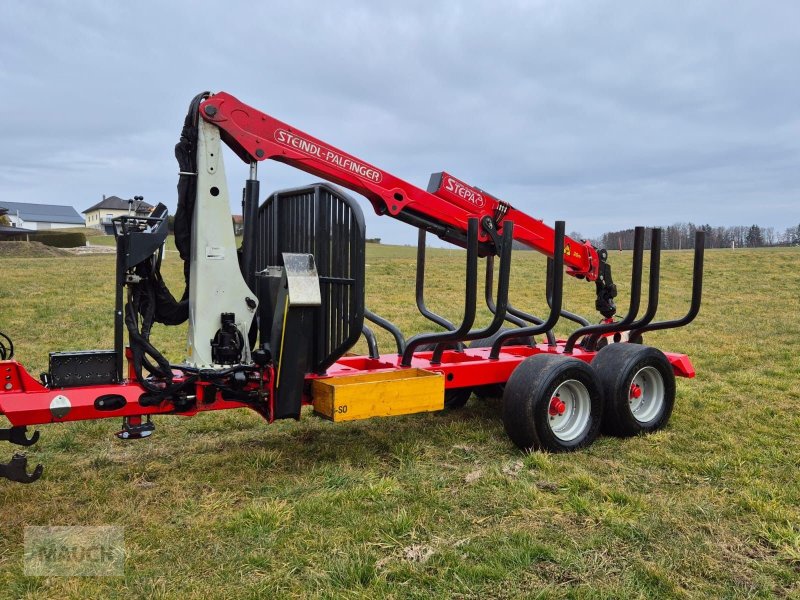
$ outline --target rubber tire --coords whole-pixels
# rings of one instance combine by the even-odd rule
[[[482,386],[479,386],[474,389],[474,393],[481,399],[492,398],[502,398],[506,384],[499,383]],[[485,338],[476,339],[469,343],[469,348],[482,348],[491,347],[501,333],[510,330],[507,328],[501,328],[498,332]],[[502,346],[521,345],[526,345],[531,346],[534,340],[532,336],[524,336],[511,338],[504,342]]]
[[[662,429],[667,423],[673,411],[676,390],[674,370],[663,352],[655,348],[634,343],[609,344],[598,352],[592,362],[592,367],[596,372],[601,384],[606,402],[604,412],[603,431],[608,434],[620,437],[630,437]],[[664,403],[661,411],[648,422],[642,423],[636,419],[630,409],[629,397],[632,380],[638,371],[645,367],[653,367],[660,373],[664,386]]]
[[[474,388],[468,387],[463,388],[456,388],[445,391],[444,404],[444,409],[449,410],[461,409],[465,406],[472,394]],[[430,343],[418,346],[417,351],[433,351],[437,344]],[[445,349],[454,349],[463,350],[464,346],[462,342],[453,343],[446,343]]]
[[[505,429],[514,444],[525,450],[533,448],[553,452],[564,452],[573,451],[590,445],[599,435],[602,419],[603,402],[600,384],[594,370],[581,360],[561,355],[539,354],[527,358],[518,365],[507,382],[503,398],[503,421]],[[553,393],[560,384],[568,380],[577,380],[585,386],[590,398],[590,409],[589,424],[581,435],[572,440],[564,441],[558,438],[550,428],[548,411]]]

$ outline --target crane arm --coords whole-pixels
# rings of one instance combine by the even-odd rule
[[[495,254],[505,220],[514,222],[514,239],[552,258],[556,233],[541,220],[534,218],[503,201],[444,172],[433,174],[427,190],[422,189],[279,120],[245,104],[228,93],[221,92],[210,96],[199,105],[200,118],[219,127],[222,140],[245,162],[250,164],[270,159],[284,163],[352,190],[366,197],[378,215],[387,215],[432,232],[448,242],[464,247],[469,219],[479,219],[479,240],[484,254]],[[564,262],[570,275],[597,282],[597,309],[608,318],[616,311],[612,300],[616,293],[604,252],[599,253],[589,241],[578,241],[567,237],[564,241]]]

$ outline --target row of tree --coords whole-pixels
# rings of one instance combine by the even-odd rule
[[[714,227],[708,224],[699,226],[692,223],[678,223],[662,228],[662,249],[687,249],[694,248],[695,234],[699,231],[705,232],[705,248],[716,248],[745,247],[751,248],[784,245],[800,245],[800,225],[790,227],[781,232],[772,227],[761,227],[757,225],[746,226]],[[600,239],[594,241],[596,246],[610,249],[632,249],[634,240],[634,228],[605,233]],[[644,247],[650,248],[650,228],[647,228]]]

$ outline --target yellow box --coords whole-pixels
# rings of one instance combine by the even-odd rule
[[[390,416],[442,410],[444,403],[444,378],[442,374],[415,368],[409,368],[395,371],[348,376],[341,376],[314,380],[312,384],[313,404],[315,412],[336,422],[363,419],[379,416]]]

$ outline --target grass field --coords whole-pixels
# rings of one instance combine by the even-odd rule
[[[499,418],[500,401],[471,400],[464,410],[334,425],[306,413],[302,421],[269,425],[245,410],[201,415],[195,418],[163,417],[150,440],[122,443],[112,436],[117,420],[45,426],[29,460],[45,464],[44,478],[29,487],[0,481],[0,596],[11,598],[383,598],[800,597],[800,486],[797,470],[800,453],[800,319],[800,249],[707,250],[704,304],[698,320],[688,328],[649,335],[646,342],[691,356],[699,373],[696,380],[679,380],[676,409],[666,431],[634,439],[601,438],[589,449],[569,455],[523,454],[508,441]],[[45,259],[4,257],[0,261],[0,328],[17,342],[17,358],[35,375],[46,368],[47,351],[112,347],[113,255]],[[24,525],[124,525],[127,558],[124,578],[27,578],[21,569]],[[413,306],[414,252],[411,248],[368,246],[368,306],[413,333],[428,328]],[[462,253],[433,249],[429,259],[428,294],[432,308],[458,319],[463,280]],[[691,252],[663,253],[662,317],[675,317],[684,311],[690,294]],[[542,314],[544,259],[532,253],[518,252],[511,289],[514,304]],[[567,278],[564,307],[591,315],[593,285]],[[185,330],[159,327],[154,340],[174,361],[182,358]],[[611,258],[625,306],[630,253],[614,253]],[[173,253],[165,260],[165,276],[178,292],[181,265]],[[378,336],[385,351],[392,349],[387,336]],[[14,447],[3,443],[6,460]]]

